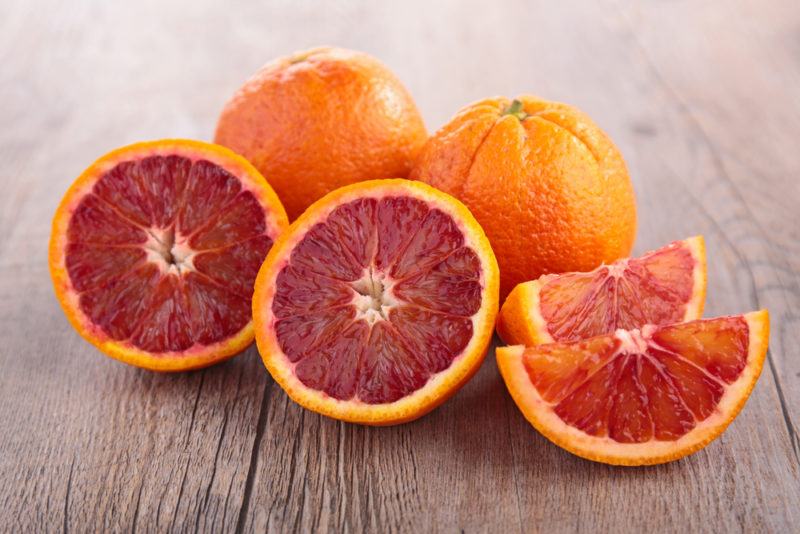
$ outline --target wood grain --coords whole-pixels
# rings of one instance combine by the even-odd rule
[[[329,2],[72,2],[4,0],[0,22],[0,186],[0,429],[0,530],[10,532],[69,531],[404,531],[408,532],[623,531],[790,531],[800,524],[800,444],[796,427],[800,400],[800,224],[800,161],[796,142],[800,134],[800,12],[793,0],[632,2],[402,2],[390,7],[367,1]],[[365,428],[322,418],[291,403],[265,372],[253,347],[232,361],[207,370],[177,375],[155,375],[105,359],[73,333],[55,301],[47,272],[46,251],[50,218],[69,183],[96,157],[116,146],[142,139],[180,136],[209,139],[221,105],[238,84],[269,58],[325,42],[360,49],[380,57],[405,81],[434,130],[463,104],[485,96],[529,92],[579,105],[610,133],[625,154],[638,196],[640,223],[637,253],[699,232],[707,237],[709,265],[708,316],[767,308],[771,311],[772,333],[768,364],[745,410],[720,439],[691,457],[669,465],[637,469],[619,469],[583,461],[550,444],[526,423],[507,395],[491,355],[476,377],[452,400],[418,422],[391,428]]]

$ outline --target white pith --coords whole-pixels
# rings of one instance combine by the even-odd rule
[[[620,346],[618,350],[618,354],[638,354],[644,356],[650,342],[650,335],[653,329],[646,325],[643,332],[638,329],[629,330],[617,329],[614,336],[620,341]]]
[[[183,235],[171,228],[151,228],[146,230],[148,237],[143,246],[147,255],[148,261],[156,265],[162,273],[181,275],[194,270],[193,259],[196,252],[188,244],[188,237]]]
[[[387,274],[371,266],[365,270],[361,278],[350,284],[354,291],[353,302],[356,309],[356,320],[364,320],[372,327],[377,321],[387,320],[390,310],[398,306],[400,302],[395,296],[392,290],[396,282]]]
[[[628,266],[628,259],[605,265],[603,267],[607,269],[607,275],[612,277],[619,278],[623,276],[625,271]]]

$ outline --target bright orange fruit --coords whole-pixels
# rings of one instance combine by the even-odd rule
[[[323,46],[269,62],[241,87],[224,107],[217,125],[215,141],[246,157],[261,171],[275,189],[287,210],[290,220],[296,219],[311,203],[338,187],[369,179],[406,177],[427,136],[422,118],[408,91],[387,67],[366,53]]]
[[[622,330],[581,341],[547,344],[534,347],[513,346],[497,348],[497,362],[508,389],[517,405],[531,424],[552,442],[579,456],[599,462],[622,465],[658,464],[678,459],[702,448],[721,434],[743,407],[761,371],[768,345],[769,323],[767,310],[742,315],[695,321],[665,326],[646,325],[640,329]]]
[[[69,320],[81,336],[109,356],[139,367],[162,371],[177,371],[207,366],[235,355],[253,341],[250,304],[256,273],[273,242],[289,223],[276,195],[254,166],[224,147],[190,140],[165,140],[134,144],[111,152],[97,160],[72,184],[54,215],[49,254],[50,268],[56,294]]]
[[[521,344],[529,346],[556,341],[575,341],[602,334],[614,332],[617,328],[630,329],[646,324],[662,325],[698,319],[702,314],[706,289],[706,260],[703,236],[696,236],[682,241],[677,241],[637,258],[626,258],[585,273],[577,272],[555,275],[545,275],[536,280],[519,284],[510,294],[501,308],[497,328],[500,337],[508,344]]]
[[[451,194],[465,203],[485,230],[498,259],[501,273],[501,300],[518,284],[549,273],[590,270],[630,254],[636,231],[636,214],[634,194],[622,156],[609,138],[588,116],[571,106],[530,96],[521,96],[513,101],[503,98],[486,99],[466,106],[446,125],[433,135],[423,149],[410,176]]]
[[[257,277],[253,305],[257,344],[268,371],[294,401],[309,409],[328,416],[357,423],[384,425],[412,420],[435,408],[465,383],[479,368],[491,339],[498,306],[498,271],[496,261],[483,231],[465,207],[455,199],[424,184],[402,179],[368,181],[335,190],[312,205],[275,243]]]

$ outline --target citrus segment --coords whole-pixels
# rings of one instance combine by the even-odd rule
[[[577,342],[555,343],[528,348],[516,346],[497,348],[498,365],[511,395],[528,420],[551,441],[577,455],[600,462],[628,465],[655,464],[677,459],[700,449],[718,436],[735,417],[747,399],[761,371],[767,348],[769,327],[767,310],[742,315],[694,321],[664,326],[646,325],[640,329],[622,330]]]
[[[54,221],[50,252],[51,271],[58,297],[71,321],[82,335],[109,355],[132,364],[156,370],[178,370],[201,367],[237,353],[252,340],[250,304],[255,276],[268,250],[287,223],[283,208],[262,176],[244,160],[223,147],[193,141],[169,140],[135,144],[115,151],[96,161],[71,187],[57,211]]]
[[[479,367],[488,345],[497,308],[497,265],[484,234],[466,209],[454,199],[424,184],[402,180],[376,180],[342,188],[322,198],[297,220],[271,250],[257,280],[253,304],[257,341],[267,369],[290,396],[300,404],[331,417],[371,424],[388,424],[409,420],[428,412],[455,391]]]
[[[678,241],[637,258],[626,258],[585,273],[568,273],[557,275],[545,275],[537,280],[523,283],[515,288],[504,303],[499,315],[498,332],[504,341],[511,344],[533,345],[558,341],[574,341],[614,331],[619,328],[632,329],[647,324],[667,324],[697,319],[701,316],[705,297],[706,279],[705,246],[701,235]]]

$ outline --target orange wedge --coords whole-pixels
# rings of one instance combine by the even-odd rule
[[[702,314],[706,289],[706,263],[704,242],[701,235],[675,242],[637,258],[626,258],[585,273],[576,272],[543,276],[536,280],[517,285],[505,301],[500,311],[497,328],[500,337],[508,344],[522,344],[528,346],[556,341],[573,341],[612,332],[618,328],[631,329],[647,324],[661,325],[698,319]]]
[[[510,394],[528,421],[552,442],[581,457],[600,462],[619,465],[642,465],[669,462],[698,451],[720,435],[737,415],[747,400],[762,369],[768,344],[769,320],[767,310],[747,314],[661,326],[647,325],[640,329],[622,330],[576,342],[544,344],[534,347],[513,346],[497,348],[497,362]]]

